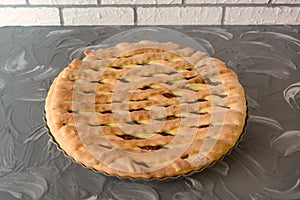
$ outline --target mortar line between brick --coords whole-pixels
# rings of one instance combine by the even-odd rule
[[[26,4],[26,5],[30,5],[29,0],[25,0]]]
[[[226,7],[222,7],[222,12],[221,21],[221,25],[225,25],[224,24],[225,17]]]
[[[62,13],[63,8],[57,8],[59,9],[59,13],[60,21],[61,26],[64,26],[63,11]]]
[[[101,5],[101,0],[97,0],[97,5]]]
[[[146,4],[134,5],[130,4],[110,5],[100,5],[96,4],[80,5],[34,5],[30,4],[29,6],[25,4],[18,4],[16,5],[0,5],[0,7],[4,7],[17,8],[21,7],[24,8],[24,7],[29,8],[34,8],[38,7],[43,8],[41,7],[48,8],[96,8],[103,7],[124,8],[131,8],[135,6],[135,7],[140,8],[138,7],[149,8],[156,8],[175,7],[181,8],[188,7],[265,7],[268,5],[266,4],[187,4],[183,5],[179,4],[162,4],[158,5],[154,4]],[[287,3],[279,4],[275,4],[271,3],[270,7],[279,7],[283,6],[292,7],[300,7],[300,4],[285,4]]]
[[[185,5],[177,4],[162,4],[158,5],[154,4],[146,4],[134,5],[130,4],[110,5],[100,5],[96,4],[78,5],[34,5],[30,4],[29,8],[39,7],[56,8],[89,8],[110,7],[123,7],[121,8],[128,7],[139,7],[152,8],[156,8],[161,7],[159,8],[170,7],[180,7],[178,8],[185,7],[265,7],[268,5],[266,4],[183,4]],[[279,4],[273,4],[272,2],[271,7],[278,7],[282,6],[293,7],[300,7],[300,4],[285,4],[287,3]],[[11,8],[18,7],[28,7],[28,5],[18,4],[16,5],[0,5],[0,7],[13,7]]]
[[[134,25],[137,25],[138,18],[137,11],[137,7],[135,6],[133,7],[131,8],[133,8],[134,18]]]
[[[268,0],[267,5],[271,5],[272,4],[272,0]]]
[[[185,0],[182,0],[181,4],[184,5],[185,5]]]

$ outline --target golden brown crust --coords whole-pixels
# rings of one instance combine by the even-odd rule
[[[190,48],[181,49],[179,45],[174,43],[160,43],[148,41],[142,41],[138,43],[123,43],[107,49],[89,50],[85,52],[86,57],[82,61],[76,59],[66,67],[54,81],[49,91],[45,106],[47,123],[52,135],[63,150],[75,160],[90,168],[113,175],[136,178],[161,178],[183,174],[200,169],[219,159],[235,145],[243,129],[246,115],[246,105],[243,88],[239,83],[236,75],[220,60],[208,57],[203,53]]]

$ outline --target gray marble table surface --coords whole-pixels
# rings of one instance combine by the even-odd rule
[[[242,85],[244,86],[248,104],[248,114],[247,129],[238,145],[230,154],[213,166],[193,175],[173,180],[161,181],[141,181],[125,180],[100,174],[84,168],[67,157],[51,142],[43,119],[45,98],[52,81],[69,62],[73,59],[80,48],[98,44],[110,36],[133,28],[129,27],[104,26],[102,27],[0,27],[0,200],[31,199],[54,200],[122,200],[154,200],[158,199],[169,200],[245,200],[300,200],[300,39],[300,26],[174,26],[166,27],[186,34],[201,44],[209,54],[226,62],[237,74]]]

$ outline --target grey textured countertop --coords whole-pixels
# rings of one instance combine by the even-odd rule
[[[0,200],[26,199],[60,200],[66,199],[103,200],[113,199],[138,200],[172,199],[176,200],[211,199],[229,200],[236,199],[267,200],[300,199],[300,58],[300,41],[299,26],[178,26],[167,27],[188,35],[205,47],[209,54],[226,62],[238,75],[240,82],[244,86],[248,104],[248,125],[242,140],[230,154],[210,168],[190,176],[168,181],[140,181],[124,180],[99,174],[84,168],[67,157],[52,144],[43,120],[45,98],[52,81],[59,73],[76,55],[77,50],[86,46],[98,44],[112,35],[133,27],[108,27],[14,27],[0,28],[0,177]]]

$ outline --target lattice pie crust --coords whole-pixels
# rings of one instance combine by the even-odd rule
[[[224,63],[217,59],[208,57],[205,53],[197,51],[191,48],[182,48],[176,43],[161,43],[149,41],[141,41],[137,43],[121,43],[111,48],[86,51],[84,60],[76,59],[64,69],[54,81],[49,91],[45,106],[47,125],[59,146],[71,157],[85,166],[112,175],[135,178],[161,178],[175,176],[204,168],[222,157],[235,145],[241,134],[244,126],[246,114],[246,106],[243,88],[239,83],[237,77]]]

